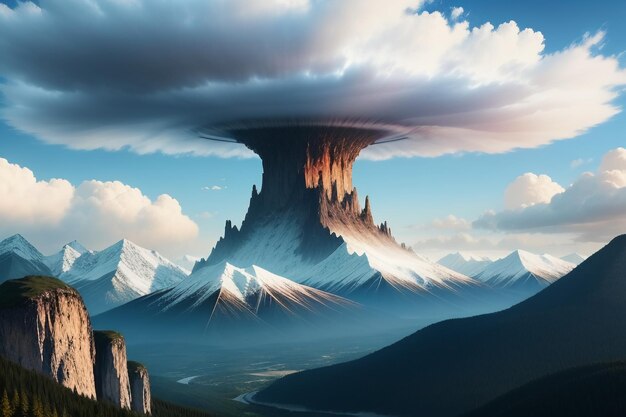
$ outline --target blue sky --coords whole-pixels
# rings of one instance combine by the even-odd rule
[[[546,174],[564,187],[575,182],[583,171],[595,171],[606,153],[626,144],[626,115],[621,113],[606,122],[575,138],[535,148],[490,155],[473,153],[426,158],[422,157],[396,158],[384,161],[359,160],[354,169],[354,181],[362,198],[367,194],[371,197],[375,220],[388,220],[399,239],[411,245],[444,232],[428,229],[427,225],[435,219],[451,215],[472,221],[478,218],[487,210],[501,211],[504,207],[504,190],[515,178],[527,172]],[[190,249],[194,255],[207,255],[222,231],[226,218],[239,224],[245,214],[252,184],[260,184],[261,166],[259,159],[153,154],[140,155],[129,150],[112,151],[98,150],[72,150],[60,145],[48,145],[32,135],[19,132],[5,122],[0,122],[0,157],[33,171],[38,179],[63,178],[76,185],[86,180],[119,181],[138,188],[152,200],[163,194],[169,194],[179,202],[183,210],[200,228],[199,243]],[[586,32],[606,31],[601,53],[605,55],[620,55],[626,48],[626,3],[617,1],[556,1],[548,2],[536,0],[519,2],[483,1],[444,1],[434,0],[425,6],[425,10],[439,10],[448,14],[452,7],[462,7],[471,25],[491,22],[496,25],[514,19],[521,28],[530,27],[544,33],[547,54],[560,50],[575,42],[580,42]],[[532,239],[528,249],[539,251],[545,249],[564,253],[573,248],[588,253],[601,243],[596,242],[567,245],[561,250],[548,243],[544,245]],[[476,246],[474,251],[497,255],[511,248]],[[455,247],[422,248],[427,255],[436,257]],[[622,108],[626,105],[626,98],[622,95],[615,103]],[[579,166],[572,166],[572,160],[583,160]],[[221,190],[207,190],[202,188],[218,186]],[[626,57],[620,56],[620,63],[626,65]],[[43,244],[47,251],[51,244]]]

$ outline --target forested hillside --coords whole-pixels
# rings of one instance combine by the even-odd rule
[[[111,405],[93,400],[77,394],[44,376],[25,369],[14,363],[0,357],[0,417],[136,417],[140,415],[129,411],[121,410]],[[152,409],[154,417],[211,417],[211,415],[201,411],[181,407],[155,399],[153,399]]]

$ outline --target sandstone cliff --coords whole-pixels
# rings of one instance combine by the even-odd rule
[[[83,395],[94,398],[96,394],[94,375],[95,354],[91,323],[86,309],[80,295],[73,289],[57,279],[47,277],[31,276],[23,279],[7,281],[0,286],[0,355],[25,367],[48,376],[59,383]]]
[[[151,396],[149,376],[146,368],[142,364],[132,361],[128,361],[128,371],[130,380],[131,394],[132,399],[131,408],[134,411],[143,414],[151,414]]]
[[[110,402],[121,408],[130,409],[131,403],[131,395],[127,363],[127,359],[125,341],[122,335],[116,332],[110,331],[95,331],[94,335],[96,350],[95,373],[95,383],[98,400]]]

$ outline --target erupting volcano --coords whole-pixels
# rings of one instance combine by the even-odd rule
[[[401,135],[386,128],[326,125],[291,125],[251,127],[201,133],[208,139],[234,142],[245,145],[261,158],[263,167],[262,186],[260,191],[253,185],[249,208],[241,227],[234,226],[230,220],[226,222],[225,232],[208,257],[196,263],[192,275],[175,286],[138,299],[95,318],[97,324],[104,327],[114,324],[131,334],[169,335],[216,340],[258,341],[259,330],[264,337],[274,337],[274,330],[309,333],[313,323],[320,323],[325,333],[353,331],[374,326],[388,326],[391,315],[372,313],[378,311],[433,317],[449,316],[489,308],[485,302],[476,303],[476,295],[484,298],[485,290],[470,278],[422,258],[395,240],[387,223],[375,224],[369,198],[365,197],[363,209],[352,181],[353,164],[363,149],[381,142],[401,139]]]
[[[360,301],[368,301],[372,292],[379,294],[410,293],[424,294],[439,289],[449,289],[473,284],[471,279],[423,259],[395,240],[387,223],[375,225],[369,197],[361,209],[357,191],[352,182],[353,164],[361,151],[382,141],[400,140],[401,136],[386,126],[291,125],[236,128],[221,133],[204,135],[207,139],[228,138],[244,145],[256,153],[262,160],[263,172],[261,191],[253,186],[248,212],[240,228],[227,221],[225,232],[207,259],[196,264],[194,271],[225,261],[243,267],[256,265],[301,283]]]

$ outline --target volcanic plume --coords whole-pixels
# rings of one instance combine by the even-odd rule
[[[357,191],[352,182],[352,167],[360,152],[368,146],[374,146],[380,141],[401,139],[386,127],[349,125],[324,124],[312,125],[291,123],[282,126],[237,128],[222,133],[251,149],[261,158],[263,167],[263,183],[260,191],[254,185],[248,212],[240,228],[227,221],[224,237],[220,239],[208,258],[197,264],[195,270],[224,261],[239,265],[257,265],[295,280],[335,292],[354,296],[367,288],[405,290],[416,292],[434,287],[446,287],[471,283],[468,278],[432,264],[414,254],[411,250],[396,242],[387,223],[375,225],[369,197],[361,209]],[[362,269],[345,268],[345,259],[358,259]],[[329,272],[327,268],[319,268],[327,262],[336,266],[331,276],[319,277]],[[205,132],[204,137],[217,138],[215,134]]]

